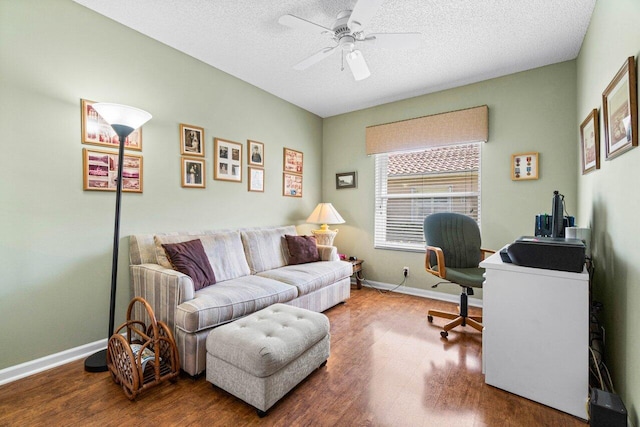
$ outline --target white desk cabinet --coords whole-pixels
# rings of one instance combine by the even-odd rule
[[[502,262],[498,252],[479,264],[486,269],[483,290],[483,365],[486,383],[584,419],[588,419],[586,404],[588,395],[589,357],[589,278],[587,272],[575,273],[524,267]]]

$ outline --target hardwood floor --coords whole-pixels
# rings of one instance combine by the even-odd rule
[[[145,392],[134,402],[129,401],[107,373],[85,373],[81,360],[0,387],[0,426],[32,426],[205,425],[238,426],[250,425],[305,426],[587,426],[585,422],[572,416],[484,384],[481,368],[481,334],[468,327],[450,332],[448,343],[440,338],[438,326],[445,320],[435,318],[433,326],[427,322],[427,309],[454,310],[453,304],[393,293],[381,293],[372,289],[353,290],[351,300],[325,312],[331,322],[331,355],[327,365],[313,373],[272,408],[264,419],[258,418],[254,409],[228,393],[211,386],[203,376],[195,379],[184,375],[174,384],[166,383]]]

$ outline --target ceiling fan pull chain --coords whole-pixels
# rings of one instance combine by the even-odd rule
[[[341,51],[341,71],[344,71],[344,51],[345,50]]]

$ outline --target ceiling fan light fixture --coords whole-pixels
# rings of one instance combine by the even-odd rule
[[[362,54],[360,50],[353,50],[346,55],[346,60],[356,81],[362,80],[368,78],[370,75],[370,71]]]

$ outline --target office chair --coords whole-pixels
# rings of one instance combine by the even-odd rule
[[[428,321],[432,324],[434,316],[452,320],[443,327],[440,335],[447,339],[448,331],[459,325],[466,326],[467,324],[482,333],[482,316],[468,316],[468,295],[473,295],[473,288],[481,288],[484,280],[484,269],[479,267],[480,261],[484,259],[486,254],[496,252],[481,248],[480,230],[475,220],[465,215],[454,213],[437,213],[429,215],[425,218],[423,230],[426,243],[425,267],[426,271],[440,278],[462,286],[460,300],[459,313],[452,313],[435,310],[428,310]]]

